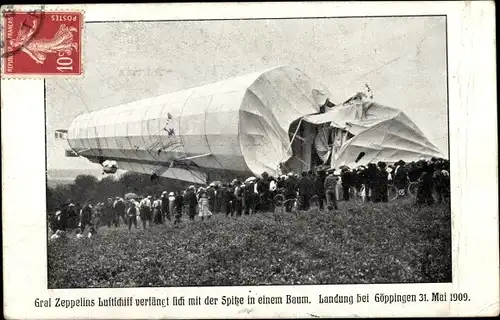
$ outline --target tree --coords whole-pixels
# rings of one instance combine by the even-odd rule
[[[84,175],[79,175],[76,177],[74,182],[76,186],[80,187],[83,190],[87,190],[93,188],[95,188],[99,182],[97,178],[93,175],[83,174]]]
[[[97,188],[99,181],[95,176],[91,175],[87,175],[78,175],[75,179],[74,186],[72,189],[74,197],[76,198],[75,201],[84,202],[88,199],[93,198],[97,195]]]
[[[149,175],[132,172],[127,172],[122,175],[118,181],[123,187],[125,193],[131,192],[136,193],[140,195],[147,192],[146,187],[151,183]]]
[[[56,204],[54,200],[52,188],[46,186],[46,207],[48,212],[54,211]]]
[[[117,196],[123,196],[122,194],[123,192],[121,184],[113,177],[115,176],[108,176],[99,181],[97,188],[97,197],[102,201],[106,200],[108,198],[113,198]]]

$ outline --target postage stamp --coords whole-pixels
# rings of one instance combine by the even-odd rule
[[[53,11],[47,12],[43,10],[21,11],[10,10],[2,12],[2,31],[3,35],[2,48],[2,77],[33,77],[82,75],[82,55],[81,48],[82,38],[83,16],[82,12],[76,11]]]

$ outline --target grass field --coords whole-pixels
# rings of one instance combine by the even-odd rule
[[[322,212],[313,209],[296,216],[292,214],[280,214],[278,219],[271,213],[229,218],[221,214],[214,215],[210,221],[188,221],[184,215],[181,227],[173,228],[171,224],[155,226],[145,231],[141,229],[129,231],[122,225],[119,229],[100,228],[97,237],[79,239],[71,238],[48,243],[48,288],[171,286],[302,284],[350,284],[375,283],[450,282],[451,278],[451,224],[449,203],[415,209],[410,203],[366,204],[340,203],[339,213]]]

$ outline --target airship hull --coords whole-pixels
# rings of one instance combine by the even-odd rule
[[[174,178],[173,169],[188,171],[181,178],[186,179],[186,174],[196,181],[217,175],[233,175],[240,176],[259,175],[265,171],[273,175],[278,174],[280,164],[290,159],[293,153],[289,131],[291,123],[306,115],[317,113],[328,92],[323,86],[315,83],[298,69],[287,67],[279,67],[225,80],[211,84],[125,104],[81,115],[75,119],[68,129],[68,143],[76,153],[92,161],[101,163],[106,160],[116,160],[120,169],[144,172]]]
[[[68,128],[67,140],[72,150],[79,155],[101,164],[106,160],[115,161],[119,169],[132,171],[202,184],[216,180],[227,181],[233,178],[246,178],[250,176],[260,176],[264,171],[274,176],[290,171],[301,172],[320,166],[338,167],[345,165],[352,167],[371,162],[383,161],[391,164],[401,159],[407,161],[442,156],[441,152],[429,141],[418,127],[400,110],[380,105],[359,94],[340,105],[333,105],[329,99],[331,95],[324,86],[313,81],[298,69],[286,66],[282,66],[201,86],[103,109],[78,116]]]

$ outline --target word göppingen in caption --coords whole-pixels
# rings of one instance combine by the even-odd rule
[[[378,293],[370,297],[370,294],[356,294],[356,298],[352,295],[341,295],[337,294],[333,295],[319,295],[318,300],[319,304],[342,304],[365,303],[369,303],[371,302],[388,304],[397,303],[426,302],[435,302],[458,301],[470,301],[470,299],[466,293],[451,293],[433,292],[430,294],[425,293],[411,294],[400,294],[394,293],[392,294]]]

